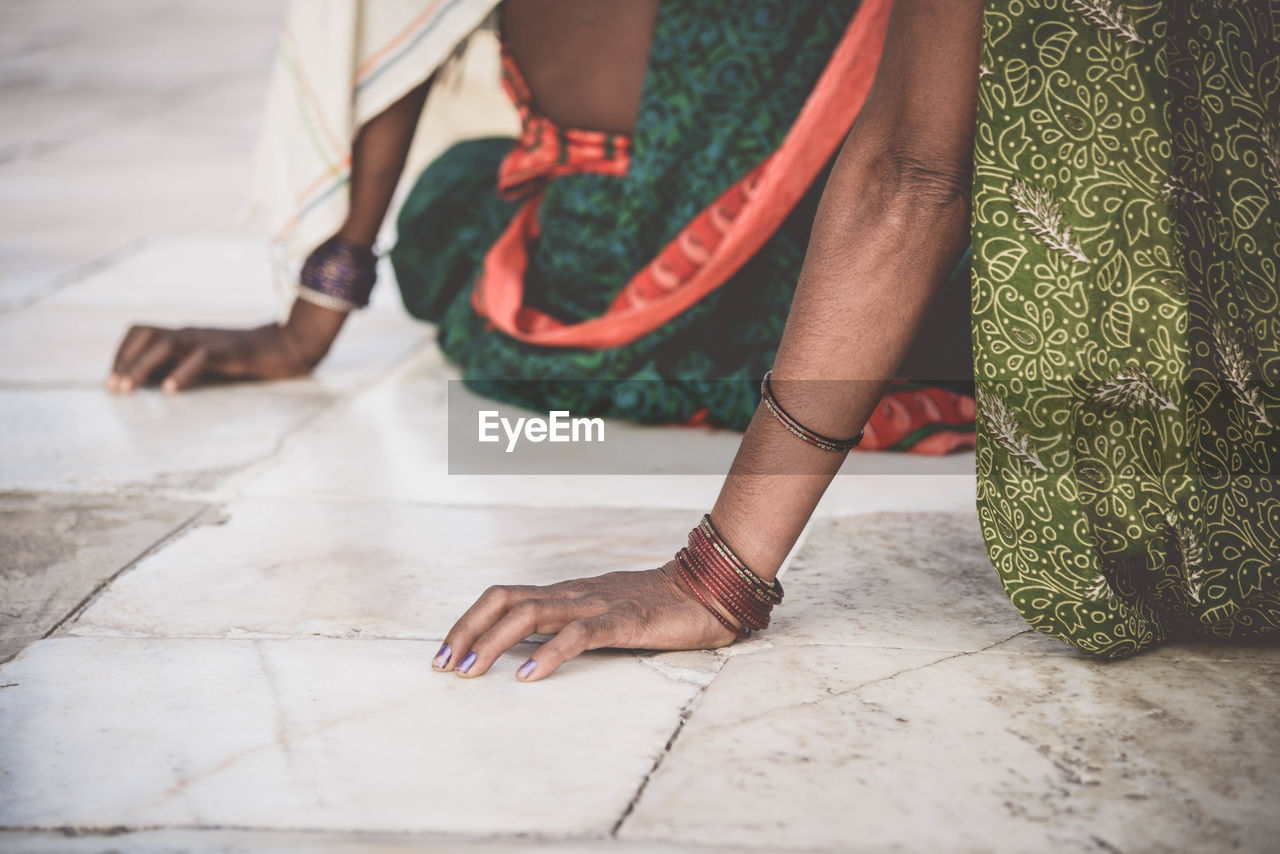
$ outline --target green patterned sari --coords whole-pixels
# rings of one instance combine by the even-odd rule
[[[1280,626],[1280,296],[1280,1],[1255,0],[988,0],[975,159],[973,326],[979,420],[978,449],[979,515],[990,556],[1015,606],[1034,627],[1092,653],[1117,658],[1174,637],[1244,638]]]
[[[504,159],[519,141],[486,138],[458,144],[427,167],[399,214],[399,241],[390,255],[408,312],[438,325],[440,347],[462,370],[467,385],[484,396],[542,411],[558,409],[648,423],[702,423],[745,430],[759,402],[759,378],[773,365],[825,178],[825,169],[759,251],[718,289],[649,333],[613,347],[542,346],[515,340],[477,312],[474,296],[486,256],[524,202],[502,199],[494,189]],[[780,148],[862,5],[861,0],[672,0],[660,4],[628,167],[623,174],[565,174],[548,182],[538,215],[541,227],[524,278],[526,303],[567,322],[581,322],[606,313],[623,288],[717,199]],[[874,416],[863,447],[935,453],[972,445],[967,317],[967,265],[958,267],[903,373],[919,383],[900,383]]]

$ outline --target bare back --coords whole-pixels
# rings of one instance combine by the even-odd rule
[[[645,80],[650,44],[660,0],[510,0],[502,8],[504,37],[532,91],[539,111],[562,126],[622,133],[633,132]]]

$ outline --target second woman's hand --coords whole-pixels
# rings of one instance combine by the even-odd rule
[[[555,636],[541,645],[515,674],[522,681],[539,681],[584,651],[601,648],[680,650],[722,648],[736,637],[703,606],[681,578],[673,561],[658,569],[636,572],[616,572],[544,586],[495,586],[488,589],[451,629],[432,663],[434,670],[471,678],[485,674],[502,654],[534,633]]]
[[[159,381],[164,391],[171,393],[183,390],[203,379],[275,380],[303,376],[311,372],[326,355],[347,315],[297,299],[286,324],[271,324],[251,329],[188,328],[174,329],[146,326],[131,326],[119,347],[106,386],[112,392],[129,393],[151,382]]]

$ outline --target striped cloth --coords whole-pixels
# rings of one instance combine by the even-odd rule
[[[291,0],[277,49],[267,101],[264,127],[254,156],[253,205],[269,210],[278,281],[293,286],[302,262],[312,249],[338,229],[346,217],[353,141],[360,127],[430,76],[495,9],[500,0]]]

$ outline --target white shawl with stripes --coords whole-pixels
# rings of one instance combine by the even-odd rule
[[[277,272],[289,285],[306,254],[340,227],[346,217],[352,146],[358,129],[424,80],[452,56],[456,49],[496,8],[500,0],[292,0],[277,48],[262,133],[255,155],[253,203],[269,210]]]

